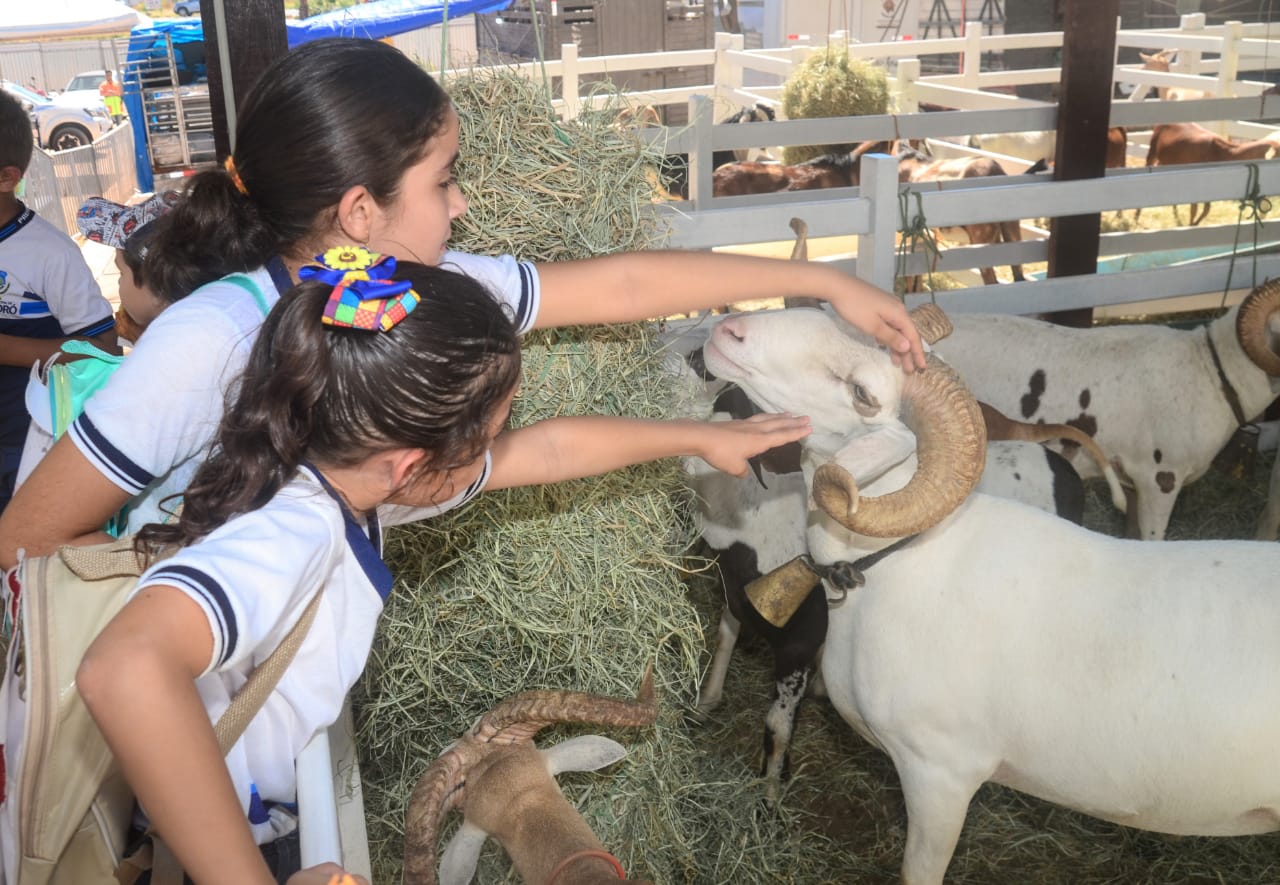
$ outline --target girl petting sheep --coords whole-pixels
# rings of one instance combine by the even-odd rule
[[[296,838],[294,759],[311,736],[337,719],[345,696],[363,669],[392,576],[381,558],[381,526],[427,518],[465,503],[486,485],[549,482],[686,451],[725,467],[736,466],[745,444],[741,427],[603,417],[553,419],[521,430],[504,431],[518,381],[520,358],[517,330],[504,306],[471,277],[441,268],[405,263],[354,246],[332,248],[268,314],[248,357],[210,455],[193,474],[177,522],[144,526],[135,539],[141,553],[181,548],[144,573],[129,603],[94,642],[78,671],[76,684],[154,827],[195,882],[284,882]],[[318,592],[321,606],[298,652],[273,694],[223,761],[212,727],[249,674],[279,643]],[[806,430],[804,421],[772,415],[750,429],[749,440],[793,440]],[[328,865],[288,880],[298,885],[335,872]]]
[[[392,578],[381,558],[382,524],[419,518],[454,507],[473,494],[488,464],[487,454],[505,423],[518,380],[520,356],[516,330],[500,304],[471,278],[444,270],[395,262],[360,249],[336,250],[270,312],[252,349],[234,398],[216,434],[216,447],[192,477],[178,521],[145,526],[135,540],[141,553],[180,547],[143,574],[130,600],[90,647],[77,673],[77,687],[121,766],[148,820],[194,882],[230,883],[327,882],[335,866],[297,872],[294,759],[311,736],[337,719],[347,692],[363,668]],[[251,672],[279,643],[318,593],[320,605],[293,662],[224,761],[212,726]],[[388,506],[408,498],[419,508]]]
[[[164,517],[159,501],[184,491],[209,450],[227,390],[243,366],[267,310],[292,285],[304,263],[335,245],[353,242],[429,265],[442,264],[478,279],[509,307],[518,332],[535,327],[631,321],[718,305],[733,299],[809,294],[827,299],[843,317],[890,348],[907,369],[924,365],[920,342],[903,306],[895,298],[827,266],[700,252],[637,253],[541,265],[447,251],[451,221],[467,210],[453,173],[458,151],[458,117],[440,86],[392,46],[362,39],[333,39],[307,43],[276,62],[255,85],[238,114],[235,151],[225,169],[194,176],[185,202],[165,217],[145,264],[147,278],[164,291],[211,268],[247,275],[209,284],[166,310],[0,516],[0,568],[14,565],[19,548],[33,555],[53,551],[59,544],[104,541],[98,527],[128,503],[131,529]],[[713,436],[722,467],[740,475],[749,456],[802,433],[800,421],[784,426],[769,421],[732,425],[734,432],[678,425],[654,426],[646,433],[576,450],[572,476],[694,448],[693,437]],[[495,448],[487,488],[526,483],[546,466]],[[203,244],[224,238],[232,230],[237,247],[214,256]]]

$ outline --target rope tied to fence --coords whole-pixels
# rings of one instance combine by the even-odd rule
[[[927,274],[931,300],[936,304],[936,297],[934,291],[933,268],[940,254],[935,233],[926,221],[920,191],[912,192],[907,186],[899,190],[900,223],[901,237],[898,250],[897,277],[907,278],[908,256],[915,253],[921,246],[929,260]],[[910,214],[910,198],[914,194],[916,205],[916,214]]]
[[[1252,269],[1251,285],[1254,289],[1258,286],[1257,273],[1258,249],[1259,236],[1265,217],[1272,207],[1270,199],[1261,193],[1259,171],[1257,163],[1247,163],[1246,167],[1247,175],[1245,193],[1238,203],[1238,216],[1234,234],[1232,250],[1223,291],[1221,307],[1225,308],[1227,298],[1231,285],[1237,255],[1241,229],[1246,219],[1252,222],[1253,234]]]

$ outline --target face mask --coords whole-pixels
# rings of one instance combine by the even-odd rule
[[[51,410],[51,433],[56,438],[60,437],[71,423],[80,415],[88,398],[105,384],[122,360],[123,356],[108,354],[86,341],[76,339],[63,343],[61,352],[81,356],[75,360],[54,362],[48,369],[47,380]]]

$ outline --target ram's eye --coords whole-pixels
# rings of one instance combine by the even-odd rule
[[[880,404],[876,398],[864,385],[850,380],[848,384],[852,394],[852,404],[857,412],[865,417],[875,416],[880,410]]]

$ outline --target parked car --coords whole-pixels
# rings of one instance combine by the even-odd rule
[[[176,0],[173,6],[174,13],[183,17],[200,14],[200,0]]]
[[[99,86],[105,79],[106,74],[105,70],[95,70],[78,73],[68,82],[64,90],[53,99],[56,103],[69,106],[83,108],[87,110],[104,106],[99,90]]]
[[[0,80],[0,87],[20,101],[30,114],[37,145],[51,151],[65,150],[89,144],[96,138],[110,129],[113,124],[104,107],[99,107],[96,113],[85,109],[52,101],[12,81]]]

